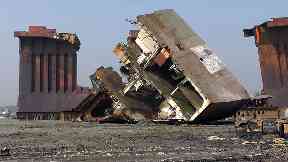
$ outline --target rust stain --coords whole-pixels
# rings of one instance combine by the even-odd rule
[[[254,36],[256,44],[258,48],[259,60],[261,69],[261,73],[263,84],[263,88],[262,93],[270,95],[273,97],[269,103],[273,106],[278,106],[282,107],[284,106],[288,106],[288,101],[286,97],[288,94],[288,61],[287,63],[288,51],[287,47],[288,39],[288,18],[273,18],[272,21],[268,21],[251,29],[244,29],[245,36]],[[250,34],[254,32],[254,34]]]

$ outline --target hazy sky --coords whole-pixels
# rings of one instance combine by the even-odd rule
[[[253,39],[247,39],[243,37],[242,30],[263,22],[273,17],[283,17],[288,16],[287,8],[288,2],[283,0],[277,1],[249,0],[234,1],[230,0],[181,0],[107,0],[103,1],[91,0],[80,1],[72,0],[1,0],[0,11],[0,40],[1,46],[0,72],[1,76],[0,83],[0,105],[16,104],[18,93],[18,64],[19,60],[18,47],[18,40],[13,37],[13,31],[18,30],[25,30],[28,25],[43,25],[51,28],[55,28],[60,32],[76,32],[79,36],[82,43],[78,59],[78,76],[79,84],[85,86],[89,86],[90,84],[88,76],[100,65],[117,67],[117,61],[112,52],[112,49],[117,42],[125,39],[128,30],[134,27],[125,21],[126,18],[133,18],[138,15],[160,9],[174,9],[208,44],[216,53],[228,67],[241,81],[248,90],[253,93],[257,89],[261,89],[261,80],[258,61],[257,52]]]

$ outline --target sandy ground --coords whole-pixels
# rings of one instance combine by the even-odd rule
[[[288,145],[277,145],[273,144],[274,135],[244,134],[236,131],[233,125],[161,125],[150,123],[143,123],[131,125],[121,124],[107,124],[85,123],[50,121],[28,121],[6,120],[0,120],[0,144],[1,148],[6,147],[10,149],[10,156],[0,156],[1,161],[11,162],[46,161],[52,162],[65,161],[102,161],[106,162],[119,161],[192,161],[227,161],[288,161]]]

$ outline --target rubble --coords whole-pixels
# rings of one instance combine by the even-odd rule
[[[145,157],[169,160],[191,160],[191,157],[201,160],[230,161],[241,160],[245,161],[252,160],[287,158],[288,132],[287,84],[288,78],[286,73],[288,69],[286,39],[288,18],[276,18],[250,29],[244,29],[245,36],[254,36],[259,51],[263,88],[261,95],[252,97],[203,39],[188,26],[183,19],[172,10],[161,10],[148,14],[137,16],[136,20],[129,20],[130,23],[136,26],[136,30],[130,30],[126,41],[118,43],[113,50],[121,65],[119,72],[110,67],[99,67],[90,77],[93,88],[81,87],[77,85],[77,54],[81,44],[77,35],[73,33],[60,33],[42,26],[30,26],[28,31],[18,31],[13,34],[20,39],[19,51],[20,55],[20,63],[19,76],[20,80],[17,118],[32,120],[56,120],[87,121],[92,123],[67,122],[63,124],[57,121],[46,123],[31,123],[20,127],[11,121],[1,126],[6,130],[0,133],[0,145],[9,141],[9,147],[3,147],[0,151],[0,160],[11,160],[25,156],[32,159],[45,157],[50,160],[56,157],[60,159],[67,159],[89,157],[94,160],[113,159],[120,157],[129,160],[141,159]],[[104,122],[127,123],[139,123],[135,125],[97,125]],[[244,128],[244,135],[239,137],[238,128]],[[189,125],[185,123],[201,123],[201,125]],[[180,125],[176,127],[170,127],[169,124]],[[2,112],[2,116],[6,117],[7,113]],[[59,147],[59,143],[65,145]],[[181,157],[175,157],[178,153]],[[230,124],[233,119],[234,125]]]
[[[162,10],[149,14],[138,16],[135,21],[130,21],[139,29],[130,31],[126,42],[121,42],[117,44],[113,51],[121,64],[120,74],[111,68],[100,67],[90,77],[93,87],[93,91],[94,97],[89,97],[75,109],[82,112],[78,119],[88,121],[90,121],[94,119],[84,114],[93,110],[97,110],[93,115],[102,114],[93,120],[102,121],[109,119],[131,122],[136,122],[142,120],[151,120],[157,123],[172,121],[179,124],[179,121],[194,122],[208,122],[229,117],[233,115],[237,125],[247,122],[254,117],[247,116],[243,116],[241,112],[235,113],[239,110],[249,114],[248,111],[254,110],[261,107],[266,108],[267,104],[267,100],[272,97],[268,95],[263,95],[255,97],[250,97],[247,91],[212,50],[208,48],[206,42],[199,37],[173,10]],[[263,124],[259,125],[254,126],[262,128]],[[106,97],[100,98],[96,96],[104,96]],[[105,102],[99,101],[105,98]],[[257,119],[251,123],[257,123]]]
[[[274,130],[273,126],[282,131],[283,136],[287,134],[285,122],[277,122],[288,112],[278,106],[286,102],[276,93],[279,88],[270,85],[277,79],[281,82],[280,90],[285,90],[283,68],[279,73],[280,78],[269,79],[270,72],[268,61],[260,61],[264,85],[262,95],[255,97],[251,97],[241,83],[228,69],[220,59],[201,37],[196,34],[174,10],[160,10],[149,14],[137,16],[136,20],[128,21],[136,26],[137,30],[130,30],[126,41],[118,43],[113,50],[121,65],[119,73],[111,68],[100,67],[90,77],[94,89],[79,87],[77,83],[76,56],[81,44],[77,35],[72,33],[59,33],[55,30],[40,26],[31,26],[28,31],[21,31],[15,32],[15,36],[20,38],[20,86],[18,103],[20,108],[17,114],[18,119],[58,119],[78,121],[95,121],[99,122],[112,121],[133,123],[148,120],[157,123],[180,123],[184,122],[205,123],[234,116],[236,126],[246,125],[249,131],[258,130],[270,132]],[[260,57],[266,59],[265,49],[267,44],[273,44],[274,38],[273,34],[280,34],[274,28],[284,30],[287,22],[283,19],[274,19],[252,29],[244,30],[245,36],[255,36],[257,45],[260,49]],[[282,58],[277,66],[282,67],[284,63]],[[280,38],[281,42],[286,40]]]
[[[8,147],[4,147],[2,148],[1,148],[0,152],[0,156],[10,156],[11,154],[10,153],[10,149]]]
[[[101,92],[105,93],[109,95],[112,101],[111,105],[112,107],[111,115],[115,118],[122,119],[129,121],[136,121],[149,119],[150,120],[155,119],[158,111],[157,108],[157,99],[153,97],[155,97],[155,92],[147,87],[146,89],[142,89],[136,93],[127,93],[124,95],[122,91],[125,86],[125,83],[123,83],[122,79],[118,73],[111,68],[99,67],[93,75],[90,76],[95,91],[99,93]]]
[[[207,140],[212,141],[216,140],[220,140],[221,141],[226,139],[221,137],[215,136],[209,136],[207,139]]]
[[[274,145],[277,146],[275,145],[282,146],[288,145],[288,141],[283,138],[274,138],[273,141]]]
[[[219,58],[195,32],[172,10],[161,10],[153,13],[139,16],[134,24],[139,28],[135,30],[131,30],[127,39],[127,43],[119,43],[113,50],[122,65],[120,69],[121,75],[109,68],[100,67],[91,77],[94,90],[83,89],[77,85],[76,56],[81,44],[77,35],[72,33],[59,33],[55,30],[40,26],[30,26],[28,31],[15,31],[15,36],[20,38],[20,72],[19,111],[16,116],[20,119],[56,119],[86,121],[101,121],[111,119],[120,119],[126,121],[152,120],[163,121],[171,120],[182,121],[205,122],[225,118],[231,115],[250,101],[250,96],[241,84],[225,66]]]

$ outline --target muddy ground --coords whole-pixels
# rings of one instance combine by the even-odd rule
[[[288,161],[288,145],[275,145],[272,140],[277,136],[269,135],[264,136],[257,134],[244,134],[238,131],[231,125],[168,125],[148,123],[141,123],[132,125],[122,124],[107,124],[85,123],[70,122],[50,121],[32,121],[0,120],[0,142],[1,148],[6,147],[10,149],[10,156],[0,156],[0,160],[10,162],[47,161],[51,162],[66,161],[133,161],[188,161],[192,160],[197,161],[275,161]]]

